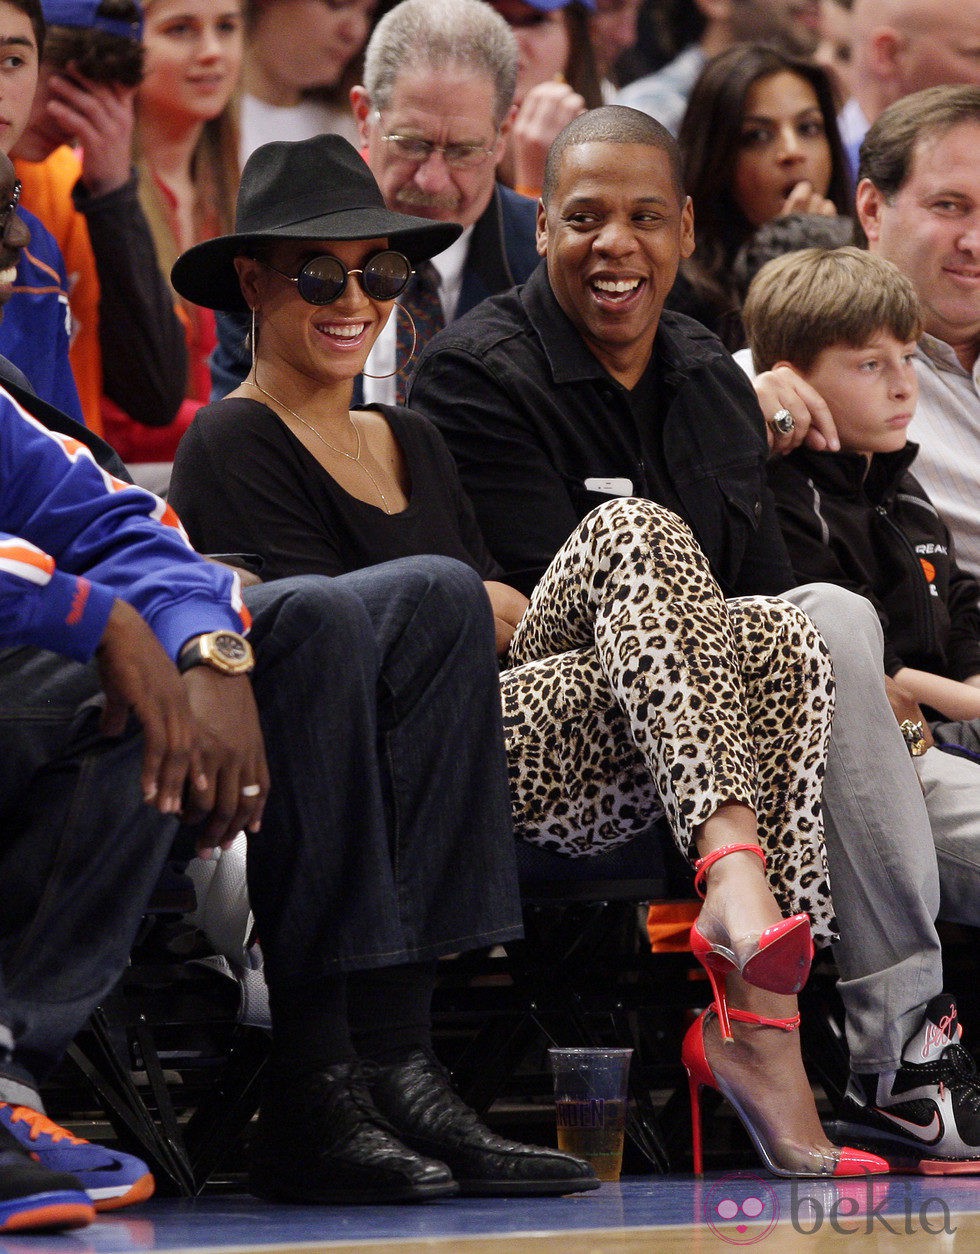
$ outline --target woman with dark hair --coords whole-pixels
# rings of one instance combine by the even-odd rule
[[[558,133],[572,118],[603,103],[600,76],[590,34],[589,21],[596,0],[489,0],[492,6],[512,28],[518,45],[518,76],[514,99],[517,110],[511,139],[497,172],[500,178],[520,192],[536,198],[540,193],[547,150]]]
[[[685,188],[695,205],[695,253],[683,266],[668,305],[698,319],[717,333],[733,349],[744,345],[732,268],[736,253],[760,225],[788,213],[846,214],[853,200],[846,161],[837,127],[833,86],[825,69],[760,44],[738,44],[708,62],[694,86],[678,137],[683,157]]]
[[[356,144],[358,128],[349,103],[350,88],[360,79],[363,52],[373,21],[376,0],[244,0],[245,52],[242,77],[240,154],[242,165],[256,148],[272,140],[299,140],[321,133],[338,133]]]

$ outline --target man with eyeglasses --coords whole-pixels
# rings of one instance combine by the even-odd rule
[[[416,356],[432,334],[485,299],[527,279],[538,261],[535,245],[535,203],[498,183],[495,175],[513,120],[513,98],[517,69],[517,47],[509,26],[482,0],[403,0],[378,23],[365,52],[364,84],[352,88],[351,99],[368,163],[391,209],[441,221],[460,223],[465,229],[456,243],[433,259],[434,273],[421,268],[402,299],[415,321]],[[398,403],[403,400],[413,340],[409,320],[399,311],[380,335],[355,393],[354,402]],[[213,396],[224,396],[247,375],[246,321],[238,315],[218,315],[219,345],[212,359]]]
[[[0,208],[0,260],[4,263],[0,269],[0,287],[3,293],[0,299],[5,304],[12,294],[16,277],[16,270],[20,256],[30,239],[29,229],[17,212],[21,194],[21,182],[13,177],[13,171],[11,166],[9,179],[4,176],[0,190],[2,201]]]

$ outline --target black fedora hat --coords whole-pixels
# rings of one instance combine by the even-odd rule
[[[286,238],[337,241],[387,237],[390,247],[404,253],[413,264],[442,252],[461,234],[462,226],[389,211],[369,167],[354,147],[340,136],[327,134],[301,141],[268,143],[253,151],[243,170],[237,202],[235,232],[200,243],[183,253],[173,266],[171,277],[175,290],[194,304],[219,310],[247,311],[232,259],[247,254],[254,244]]]

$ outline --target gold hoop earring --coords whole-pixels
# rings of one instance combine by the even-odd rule
[[[400,373],[411,361],[416,351],[418,340],[417,329],[412,314],[406,306],[396,305],[396,316],[400,312],[407,316],[411,325],[412,337],[412,345],[405,362],[385,374],[375,375],[362,370],[363,377],[379,380],[392,377]]]

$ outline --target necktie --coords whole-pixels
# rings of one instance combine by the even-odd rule
[[[431,261],[423,261],[418,264],[396,312],[397,358],[398,371],[396,379],[396,402],[404,405],[410,371],[413,340],[411,324],[404,311],[409,312],[415,325],[417,336],[417,354],[444,325],[443,311],[439,297],[439,275]]]

